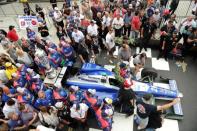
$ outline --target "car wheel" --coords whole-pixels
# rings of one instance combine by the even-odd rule
[[[154,79],[157,78],[158,74],[156,69],[152,68],[144,68],[141,73],[141,77],[143,78],[148,77],[152,79],[152,80],[156,80]]]

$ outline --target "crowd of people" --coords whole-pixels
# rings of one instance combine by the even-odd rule
[[[112,104],[113,100],[109,98],[105,98],[102,100],[98,100],[95,89],[89,89],[83,92],[77,86],[63,87],[65,85],[46,85],[43,81],[49,69],[46,65],[48,60],[50,67],[56,69],[69,65],[70,61],[72,66],[79,59],[81,64],[88,63],[92,58],[97,63],[99,57],[101,52],[109,55],[109,63],[113,64],[115,59],[130,62],[132,57],[134,58],[133,63],[135,65],[134,74],[136,79],[140,79],[140,73],[145,64],[146,54],[142,52],[143,48],[147,52],[147,46],[151,39],[155,39],[156,32],[160,29],[160,46],[158,58],[164,57],[167,62],[171,54],[186,56],[191,47],[196,46],[197,39],[196,10],[197,5],[191,10],[194,16],[190,16],[182,20],[181,24],[177,25],[175,10],[178,6],[179,0],[172,0],[170,4],[165,0],[95,0],[87,1],[83,0],[80,4],[76,1],[66,0],[61,9],[57,7],[57,0],[50,0],[52,7],[44,9],[38,5],[35,6],[35,11],[33,11],[27,2],[23,2],[24,8],[24,15],[36,15],[38,22],[38,32],[28,27],[26,28],[27,36],[19,36],[14,26],[10,25],[8,31],[0,30],[0,44],[7,53],[0,56],[0,63],[1,67],[0,74],[1,86],[0,90],[1,108],[0,130],[26,130],[35,127],[45,130],[64,130],[68,127],[76,128],[81,126],[85,129],[87,126],[87,120],[92,112],[96,114],[99,125],[103,130],[110,131],[112,128],[114,110]],[[122,103],[122,112],[132,116],[134,107],[137,104],[137,113],[136,120],[139,123],[138,130],[147,128],[149,117],[152,113],[166,109],[175,104],[178,100],[176,99],[169,104],[162,106],[154,106],[149,104],[150,95],[146,95],[135,104],[136,98],[132,90],[132,81],[125,81],[119,93],[119,102]],[[57,32],[56,33],[59,42],[55,43],[52,38],[47,24],[46,17],[50,17]],[[135,54],[132,50],[132,46],[128,43],[129,39],[133,39],[137,43],[140,48],[140,54]],[[113,56],[116,49],[116,38],[123,39],[118,52],[118,56]],[[184,43],[179,43],[182,38]]]

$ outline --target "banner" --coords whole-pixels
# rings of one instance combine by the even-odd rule
[[[35,16],[19,16],[19,23],[20,29],[26,29],[28,27],[33,28],[37,28],[38,20],[37,22],[37,17]]]

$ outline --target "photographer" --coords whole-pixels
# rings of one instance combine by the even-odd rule
[[[149,118],[150,120],[152,119],[151,116],[152,113],[155,113],[159,111],[163,111],[169,108],[175,104],[180,101],[180,98],[176,98],[171,101],[170,103],[162,105],[152,105],[151,103],[152,95],[150,94],[144,94],[142,98],[138,99],[136,102],[137,109],[137,113],[134,119],[135,119],[135,120],[138,125],[138,130],[146,129],[149,122]]]

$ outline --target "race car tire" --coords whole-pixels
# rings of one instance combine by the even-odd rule
[[[144,68],[141,73],[141,77],[143,78],[148,76],[154,80],[155,80],[155,79],[158,75],[157,70],[153,68]]]

